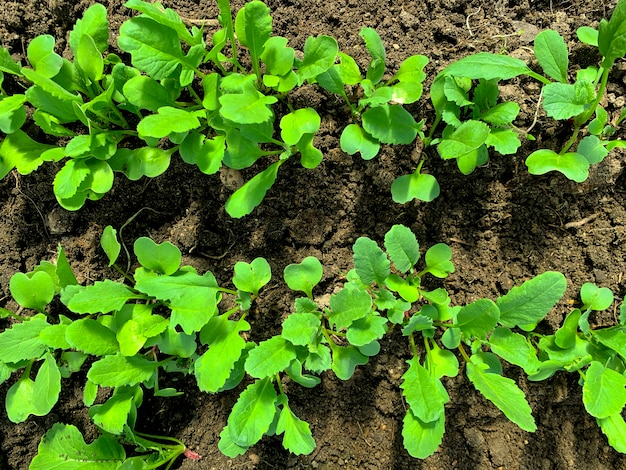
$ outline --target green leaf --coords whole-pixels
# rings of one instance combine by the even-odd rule
[[[245,262],[237,262],[234,267],[234,271],[233,282],[237,289],[254,294],[256,296],[261,288],[267,284],[271,279],[271,269],[269,263],[263,258],[256,258],[249,264]]]
[[[114,355],[108,355],[93,363],[87,374],[88,379],[95,384],[105,387],[118,387],[126,385],[130,386],[149,381],[159,365],[157,361],[152,361],[140,356],[135,356],[127,357],[118,353]]]
[[[332,365],[331,367],[336,376],[341,380],[349,380],[352,376],[357,366],[367,364],[369,358],[363,354],[354,346],[339,346],[331,342],[330,346],[332,351]]]
[[[292,360],[296,358],[296,350],[293,344],[285,339],[281,336],[275,336],[262,342],[256,347],[250,351],[245,364],[245,369],[251,376],[256,378],[271,377],[288,367]]]
[[[51,78],[58,74],[63,64],[63,58],[54,52],[55,40],[53,36],[47,34],[35,37],[29,44],[27,48],[27,52],[28,60],[36,71],[47,78]]]
[[[577,29],[576,32],[578,38],[582,43],[596,47],[598,47],[598,30],[588,26],[582,26]]]
[[[304,47],[304,56],[302,61],[297,61],[298,75],[301,83],[316,77],[332,67],[339,51],[338,44],[335,38],[325,35],[321,35],[317,37],[309,36],[306,40]]]
[[[512,129],[493,129],[492,127],[485,143],[489,146],[491,146],[502,155],[510,155],[515,154],[521,145],[521,142],[517,133]]]
[[[68,325],[64,324],[55,324],[47,327],[40,332],[39,338],[44,345],[50,348],[57,349],[71,349],[71,345],[66,341],[66,336],[65,336]],[[79,353],[73,353],[76,354],[81,354]]]
[[[289,74],[292,70],[295,56],[295,52],[293,48],[287,47],[288,40],[286,38],[279,36],[273,36],[265,41],[263,52],[260,57],[261,59],[266,65],[268,73],[277,76],[283,76]]]
[[[276,427],[276,434],[280,434],[284,433],[283,442],[283,447],[292,453],[296,455],[310,454],[315,449],[316,445],[315,441],[312,436],[308,423],[301,420],[293,413],[289,407],[286,395],[282,395],[278,398],[282,406]]]
[[[567,285],[565,277],[562,273],[548,271],[513,288],[505,295],[497,299],[496,303],[500,311],[499,323],[510,328],[518,326],[523,328],[527,326],[533,327],[542,320],[561,298],[565,292]]]
[[[271,378],[267,377],[256,381],[247,387],[241,394],[233,407],[228,419],[228,423],[229,435],[233,443],[241,447],[250,447],[260,440],[263,435],[269,430],[277,411],[276,407],[277,395]]]
[[[365,27],[360,30],[359,36],[365,41],[366,47],[372,57],[372,59],[368,67],[366,78],[371,81],[374,85],[380,82],[384,75],[386,63],[386,56],[384,46],[380,37],[374,28]]]
[[[270,15],[270,10],[263,2],[254,0],[248,3],[238,12],[235,25],[235,30],[237,38],[242,45],[248,47],[253,64],[257,65],[264,50],[264,46],[266,42],[270,37],[272,32],[272,19]]]
[[[159,336],[150,341],[149,345],[154,342],[158,344],[159,349],[162,353],[177,356],[181,358],[191,358],[196,352],[197,346],[195,333],[187,334],[168,327],[166,319],[165,321],[157,323],[163,331]],[[156,322],[159,316],[153,314]]]
[[[225,204],[226,211],[232,218],[240,218],[251,213],[262,201],[265,195],[275,182],[279,168],[285,160],[279,160],[271,165],[265,170],[255,176],[243,186],[232,194]]]
[[[415,235],[409,228],[403,225],[395,224],[386,234],[384,240],[384,245],[391,260],[399,271],[403,273],[407,272],[416,264],[420,257],[419,245]]]
[[[400,105],[383,104],[383,105],[367,109],[362,116],[362,123],[365,131],[378,140],[383,143],[392,144],[410,144],[415,140],[419,127],[412,115]]]
[[[583,138],[579,143],[577,149],[577,153],[584,156],[588,160],[589,164],[593,164],[601,162],[609,153],[606,147],[606,142],[602,142],[596,135],[590,135]]]
[[[402,334],[405,336],[409,336],[413,333],[417,331],[421,331],[434,330],[433,325],[433,318],[430,317],[423,314],[427,309],[435,309],[431,305],[426,305],[420,310],[419,314],[412,315],[408,323],[402,329]]]
[[[89,177],[90,173],[89,168],[84,160],[70,159],[65,164],[61,170],[55,175],[53,186],[55,195],[60,199],[68,199],[74,197],[85,180]]]
[[[170,78],[180,80],[181,86],[186,86],[190,81],[187,74],[181,72],[194,72],[201,61],[183,54],[179,38],[176,34],[172,34],[172,29],[159,23],[148,17],[132,17],[121,25],[118,41],[120,49],[131,54],[132,64],[137,68],[156,80],[161,80]]]
[[[394,273],[390,274],[385,281],[385,285],[391,290],[398,293],[405,301],[412,303],[418,300],[420,295],[420,292],[417,286],[410,283],[405,279],[401,277]]]
[[[318,335],[321,324],[320,318],[315,313],[293,313],[286,318],[282,325],[282,337],[291,342],[292,344],[306,346],[313,343]]]
[[[424,459],[435,453],[442,441],[445,430],[445,415],[442,413],[440,417],[434,421],[428,423],[421,420],[409,409],[403,421],[403,426],[402,433],[404,446],[407,451],[413,458]]]
[[[194,130],[190,132],[182,143],[179,148],[179,152],[184,161],[191,164],[196,164],[203,173],[211,175],[216,173],[220,170],[225,154],[226,147],[224,136],[217,136],[212,139],[206,139],[204,135]]]
[[[21,65],[13,60],[9,51],[5,47],[0,47],[0,70],[5,72],[17,75],[21,75]]]
[[[479,118],[483,121],[496,126],[505,126],[510,125],[517,116],[519,114],[520,108],[518,104],[514,102],[502,102],[490,108],[479,115]]]
[[[21,130],[18,130],[6,136],[0,145],[0,178],[4,178],[13,168],[16,168],[20,174],[28,174],[34,171],[43,163],[42,155],[45,151],[55,147],[36,142]]]
[[[434,245],[427,250],[424,257],[426,265],[426,269],[425,272],[429,272],[434,276],[440,278],[444,278],[455,271],[453,263],[451,262],[452,252],[449,246],[443,243],[439,243]]]
[[[55,294],[55,288],[53,280],[49,274],[45,272],[35,272],[32,276],[22,273],[16,273],[11,277],[9,285],[11,294],[17,303],[23,307],[33,309],[41,312],[45,312],[45,308],[52,300]]]
[[[610,69],[616,59],[623,57],[626,53],[626,5],[623,1],[619,1],[609,21],[602,19],[598,28],[598,48],[604,59],[601,66],[606,69]]]
[[[354,263],[357,274],[363,283],[368,285],[375,282],[379,287],[385,285],[385,280],[390,272],[390,262],[386,255],[376,242],[366,237],[359,237],[353,245],[354,259]]]
[[[126,305],[122,310],[130,312],[130,317],[120,325],[119,323],[121,315],[115,315],[118,321],[116,334],[116,338],[120,346],[120,352],[125,356],[132,356],[138,353],[140,349],[144,346],[148,338],[156,337],[165,331],[169,322],[160,315],[153,315],[151,306],[140,304]],[[169,335],[162,335],[159,339],[159,347],[161,351],[167,354],[174,354],[174,352],[170,352]],[[182,357],[189,357],[177,349],[175,353]],[[195,351],[195,339],[194,337],[192,354]]]
[[[58,246],[58,252],[56,266],[56,274],[58,278],[59,282],[59,287],[63,288],[69,285],[74,285],[78,284],[77,280],[67,259],[64,251],[60,244]]]
[[[530,154],[526,159],[525,163],[528,168],[529,173],[535,175],[541,175],[551,171],[559,171],[569,179],[578,183],[584,182],[588,178],[589,162],[585,156],[581,154],[573,152],[569,152],[564,154],[558,154],[552,150],[548,149],[539,149]]]
[[[144,298],[135,293],[128,287],[123,284],[106,279],[105,281],[98,281],[89,286],[68,286],[62,291],[61,300],[72,312],[84,314],[89,313],[107,313],[119,310],[131,299]]]
[[[113,265],[117,260],[119,256],[121,249],[121,245],[117,239],[117,230],[112,227],[113,226],[107,225],[103,231],[100,242],[101,246],[103,249],[109,260],[109,267]]]
[[[440,392],[437,381],[426,368],[420,365],[418,359],[414,358],[407,361],[409,368],[402,377],[403,382],[400,387],[403,389],[403,394],[413,414],[422,421],[428,423],[435,421],[441,417],[444,413],[445,398]]]
[[[102,356],[110,354],[115,354],[120,348],[114,332],[98,321],[88,318],[84,318],[73,321],[66,329],[66,338],[68,342],[73,348],[91,355]]]
[[[459,362],[455,355],[450,351],[446,349],[441,349],[437,344],[433,342],[433,347],[427,355],[427,360],[432,368],[433,373],[436,378],[441,378],[442,376],[453,377],[457,377],[459,370]]]
[[[380,142],[367,133],[358,124],[350,124],[344,128],[340,138],[340,145],[342,150],[350,155],[360,152],[363,160],[370,160],[376,156],[380,149]]]
[[[580,291],[581,299],[584,305],[583,310],[589,308],[593,310],[600,311],[608,309],[612,304],[615,299],[611,290],[605,287],[601,288],[592,283],[584,283],[582,286]]]
[[[135,254],[140,264],[147,269],[166,275],[174,274],[179,268],[182,260],[182,255],[179,249],[174,245],[168,241],[158,244],[147,237],[140,237],[135,242],[133,248]]]
[[[222,117],[239,124],[259,124],[273,119],[273,113],[269,105],[276,103],[277,98],[273,96],[266,96],[254,89],[250,90],[246,88],[244,93],[233,93],[225,94],[219,97],[219,101],[221,105],[219,112]]]
[[[304,292],[308,298],[312,298],[312,289],[321,281],[323,274],[323,267],[319,260],[316,257],[310,256],[304,259],[300,264],[291,264],[285,267],[284,272],[284,278],[287,285],[291,290],[300,291]]]
[[[534,432],[536,429],[536,425],[531,413],[531,409],[526,400],[523,391],[517,386],[513,380],[494,373],[487,372],[488,365],[484,363],[476,364],[469,362],[466,365],[466,371],[468,379],[472,382],[476,389],[503,412],[507,418],[516,424],[522,429],[529,432]]]
[[[543,106],[548,116],[558,120],[568,119],[579,115],[588,109],[589,105],[595,98],[595,90],[591,83],[584,81],[578,81],[574,84],[552,83],[544,86],[543,91]]]
[[[93,38],[87,35],[82,35],[79,41],[78,48],[75,52],[75,56],[76,64],[81,71],[93,82],[101,80],[103,76],[104,66],[104,60]]]
[[[26,100],[26,96],[22,94],[16,94],[14,95],[0,98],[0,130],[6,134],[12,134],[22,127],[26,120],[26,113],[24,105]]]
[[[165,8],[159,3],[150,3],[143,0],[129,0],[123,5],[127,8],[131,8],[141,12],[155,21],[173,30],[177,33],[179,39],[190,45],[200,44],[202,40],[202,35],[191,35],[179,15],[173,10],[169,8]]]
[[[605,418],[596,420],[601,428],[603,433],[607,436],[609,444],[616,450],[621,453],[626,453],[626,423],[620,413]]]
[[[404,60],[401,64],[395,77],[398,81],[406,83],[422,83],[426,77],[426,75],[423,71],[424,67],[428,64],[429,60],[426,56],[420,55],[413,55]]]
[[[137,281],[135,288],[139,291],[162,300],[169,300],[169,307],[172,311],[170,319],[170,329],[180,325],[185,333],[189,335],[196,331],[200,331],[217,312],[217,299],[219,295],[216,280],[210,272],[202,276],[198,275],[194,270],[180,270],[169,276],[148,277]]]
[[[89,415],[97,426],[107,432],[118,435],[122,434],[132,408],[134,404],[133,394],[128,392],[116,393],[103,404],[90,407],[89,411]]]
[[[104,435],[100,436],[90,444],[86,444],[79,430],[75,426],[55,423],[52,427],[42,438],[38,448],[38,452],[30,464],[30,470],[48,470],[52,468],[64,469],[69,468],[76,470],[82,469],[97,468],[103,470],[117,470],[126,458],[125,449],[112,436]]]
[[[583,387],[583,402],[588,413],[593,416],[600,419],[607,418],[613,415],[620,414],[626,402],[626,378],[620,373],[612,369],[606,368],[599,361],[592,361],[590,365],[585,372]]]
[[[321,119],[317,112],[312,108],[302,108],[285,115],[280,119],[281,137],[286,144],[291,145],[295,145],[300,141],[304,134],[315,134],[320,127]]]
[[[621,328],[619,329],[606,329],[592,330],[592,334],[602,345],[615,351],[624,358],[626,358],[626,332]],[[622,311],[626,310],[622,307]]]
[[[130,103],[141,109],[146,109],[156,113],[161,107],[168,106],[172,106],[174,103],[167,89],[157,81],[145,75],[140,75],[131,78],[123,84],[123,93]]]
[[[220,434],[220,439],[218,443],[218,448],[222,453],[228,457],[233,458],[246,453],[249,447],[243,447],[238,445],[234,443],[230,435],[230,430],[228,424]]]
[[[448,66],[442,73],[449,75],[477,79],[492,80],[496,79],[501,80],[505,80],[513,78],[523,74],[529,74],[533,71],[521,60],[510,56],[481,52],[482,53],[473,54],[457,61]]]
[[[490,132],[488,125],[483,122],[474,120],[468,120],[463,123],[450,134],[443,139],[438,146],[438,151],[442,159],[457,159],[476,151],[485,144]]]
[[[436,179],[433,175],[421,173],[417,171],[412,174],[399,176],[392,184],[391,189],[393,202],[403,204],[415,199],[426,202],[430,202],[438,197],[440,193],[440,188]]]
[[[527,375],[531,375],[537,372],[540,364],[535,350],[527,338],[520,334],[512,332],[509,328],[497,327],[493,332],[489,338],[489,345],[492,351],[497,355],[508,362],[523,368]]]
[[[330,302],[331,311],[329,314],[329,321],[336,326],[337,330],[349,327],[353,321],[366,316],[372,311],[372,298],[366,291],[356,288],[345,287],[336,294],[331,295]]]
[[[378,315],[371,315],[355,320],[350,326],[346,334],[347,340],[353,345],[358,347],[365,346],[383,337],[387,331],[387,319]]]
[[[457,315],[457,319],[456,324],[467,337],[476,337],[484,340],[489,333],[493,330],[498,322],[500,315],[499,309],[495,303],[488,299],[480,299],[461,308]]]
[[[44,314],[38,314],[21,323],[17,323],[0,333],[0,361],[7,363],[17,363],[23,360],[36,359],[40,357],[47,350],[40,337],[42,331],[50,326],[47,322]]]
[[[172,151],[151,147],[141,147],[136,149],[120,148],[112,158],[108,162],[113,170],[123,172],[132,181],[138,180],[144,176],[153,178],[160,175],[166,171],[170,163]]]
[[[79,19],[70,33],[69,38],[70,47],[76,57],[80,44],[80,40],[85,36],[91,37],[95,43],[99,52],[102,53],[108,48],[109,30],[109,25],[107,19],[107,9],[101,4],[96,3],[88,8],[83,15],[82,19]]]
[[[157,114],[150,115],[141,120],[137,126],[137,130],[141,138],[147,137],[162,138],[168,136],[173,133],[184,133],[200,127],[200,123],[198,117],[204,114],[200,111],[193,112],[167,106],[159,107]]]
[[[567,83],[567,75],[569,63],[568,60],[568,50],[564,40],[556,31],[550,30],[544,30],[535,37],[534,44],[534,53],[541,67],[547,75],[556,80],[563,83]]]
[[[61,388],[61,374],[54,358],[49,352],[43,356],[44,360],[37,373],[35,380],[33,382],[28,375],[31,367],[27,367],[21,379],[11,386],[7,392],[6,397],[6,409],[8,417],[12,422],[17,423],[25,421],[30,414],[41,416],[47,415],[52,409],[58,400]]]
[[[215,393],[223,387],[246,346],[245,340],[240,336],[240,332],[250,330],[250,325],[244,320],[234,321],[228,320],[228,316],[225,314],[211,318],[201,332],[200,337],[203,343],[208,344],[209,349],[194,362],[194,373],[201,391]]]

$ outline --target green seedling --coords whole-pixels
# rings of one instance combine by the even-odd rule
[[[402,63],[397,73],[388,80],[383,81],[386,70],[386,52],[381,38],[373,28],[361,28],[360,34],[371,56],[371,60],[364,78],[354,59],[347,54],[339,53],[339,62],[317,77],[317,83],[324,88],[343,97],[350,109],[355,122],[345,127],[340,140],[342,150],[352,155],[358,152],[364,160],[370,160],[378,154],[381,144],[411,144],[420,133],[423,123],[417,123],[414,119],[401,105],[417,102],[422,94],[425,74],[422,70],[429,60],[425,57],[420,55],[411,56]],[[364,96],[356,102],[350,99],[346,91],[347,86],[353,87],[358,86]]]
[[[612,138],[626,115],[623,111],[613,120],[609,120],[608,113],[600,105],[605,93],[609,75],[616,60],[625,55],[623,23],[626,18],[626,2],[620,0],[610,20],[602,20],[598,30],[583,26],[578,31],[578,37],[585,44],[597,48],[603,59],[599,67],[588,67],[577,72],[573,84],[569,79],[569,54],[564,40],[556,31],[546,30],[537,35],[534,44],[535,56],[545,75],[534,72],[523,61],[509,56],[486,53],[474,54],[451,64],[437,76],[431,89],[431,96],[437,115],[425,144],[437,144],[440,156],[445,159],[456,159],[459,169],[466,174],[488,161],[488,147],[493,148],[501,154],[514,154],[520,145],[519,135],[526,134],[513,124],[520,107],[514,102],[498,102],[498,83],[524,74],[542,83],[541,94],[538,98],[547,116],[573,127],[572,134],[559,151],[544,148],[532,152],[525,161],[530,173],[538,175],[551,171],[559,171],[572,181],[581,182],[587,179],[590,166],[602,161],[611,149],[624,146],[621,140]],[[441,120],[446,123],[441,138],[433,139],[435,129]],[[581,139],[581,133],[586,128],[588,134]],[[576,151],[571,150],[577,144]]]
[[[615,302],[611,291],[586,282],[580,290],[581,304],[567,315],[561,327],[551,335],[536,333],[536,327],[562,298],[567,282],[560,272],[547,272],[528,280],[494,301],[482,298],[464,306],[453,306],[445,288],[427,289],[428,278],[444,279],[454,272],[451,249],[445,244],[432,245],[422,256],[416,236],[406,226],[394,225],[385,236],[383,246],[364,236],[353,243],[354,269],[347,273],[345,285],[331,296],[327,308],[318,303],[313,293],[324,275],[321,263],[314,256],[284,268],[284,280],[291,289],[306,295],[295,299],[294,311],[283,321],[281,333],[256,344],[243,338],[250,325],[245,318],[261,290],[272,279],[268,262],[261,258],[235,264],[233,279],[235,290],[218,286],[211,272],[201,275],[189,266],[181,266],[182,254],[174,245],[141,237],[132,246],[138,265],[132,275],[116,265],[122,248],[114,229],[107,226],[100,242],[111,266],[123,275],[120,281],[106,279],[87,286],[78,285],[61,247],[56,263],[42,262],[31,272],[12,276],[10,292],[22,309],[16,314],[3,310],[3,317],[12,316],[17,322],[0,334],[0,380],[5,381],[14,373],[21,375],[8,390],[4,404],[10,420],[17,423],[49,413],[59,398],[64,379],[87,367],[83,400],[103,436],[87,446],[73,426],[56,424],[43,439],[31,468],[42,468],[86,454],[86,461],[109,462],[112,468],[124,465],[170,466],[179,455],[200,458],[175,439],[146,435],[136,430],[138,412],[145,389],[160,397],[175,397],[182,393],[172,388],[160,388],[159,375],[172,373],[193,374],[201,391],[215,393],[236,388],[247,374],[253,379],[240,395],[220,436],[219,449],[231,458],[243,454],[265,435],[281,435],[284,448],[295,454],[310,454],[316,446],[311,427],[292,410],[281,380],[285,376],[307,389],[321,384],[320,374],[332,372],[341,380],[347,380],[381,350],[380,342],[391,329],[398,328],[407,339],[411,356],[399,387],[407,404],[402,433],[406,451],[418,459],[435,453],[445,433],[445,406],[449,399],[441,378],[459,375],[461,357],[465,363],[465,374],[474,387],[523,430],[533,432],[537,426],[523,392],[503,371],[503,361],[521,368],[531,381],[543,381],[556,373],[577,372],[583,389],[583,403],[617,451],[626,453],[625,424],[621,414],[626,402],[625,353],[626,308],[622,304],[619,325],[593,330],[588,319],[593,312],[607,309]],[[110,388],[114,391],[104,403],[95,403],[99,388]],[[231,296],[233,308],[220,312],[222,296]],[[51,301],[58,296],[66,311],[52,312]],[[139,455],[126,457],[123,445],[134,445]],[[23,309],[37,311],[32,317],[21,314]]]
[[[272,35],[272,20],[268,8],[260,1],[249,2],[233,18],[229,2],[219,1],[221,29],[214,34],[212,48],[207,51],[202,28],[194,27],[189,30],[177,13],[158,4],[139,0],[130,0],[124,5],[141,13],[121,25],[118,42],[119,48],[130,55],[132,64],[126,64],[115,54],[107,53],[109,29],[105,8],[98,3],[89,8],[70,33],[70,46],[74,56],[73,62],[56,54],[54,37],[47,35],[36,37],[28,47],[28,67],[15,63],[6,49],[0,49],[0,72],[13,75],[30,85],[24,94],[8,96],[0,87],[0,131],[7,134],[0,145],[0,177],[15,169],[22,174],[28,174],[47,161],[64,162],[54,181],[54,192],[60,204],[68,210],[78,210],[89,199],[98,200],[112,188],[115,172],[123,173],[130,180],[159,176],[168,169],[173,155],[178,153],[185,162],[196,165],[206,174],[216,174],[223,164],[237,170],[248,168],[263,156],[271,160],[267,168],[249,181],[229,199],[225,210],[234,218],[249,214],[261,201],[276,179],[278,168],[291,156],[298,154],[304,168],[315,168],[322,160],[322,155],[312,142],[322,120],[313,108],[294,110],[287,99],[287,92],[331,68],[338,53],[337,40],[326,35],[306,40],[303,59],[297,61],[294,49],[287,46],[288,39]],[[70,138],[65,146],[40,144],[22,130],[27,118],[26,105],[34,108],[33,121],[52,141]],[[273,135],[277,103],[286,104],[290,111],[280,118],[280,138]],[[253,65],[249,72],[242,68],[236,54],[245,47]],[[230,40],[232,55],[226,58],[221,51]],[[205,71],[206,67],[215,67],[217,72]]]
[[[176,439],[145,435],[135,430],[137,410],[141,403],[144,389],[151,389],[155,396],[174,397],[182,393],[174,389],[159,387],[159,374],[172,372],[194,374],[201,390],[215,392],[235,387],[243,378],[243,362],[250,348],[239,333],[250,328],[245,318],[248,309],[271,275],[267,262],[259,257],[250,264],[238,263],[233,281],[238,290],[219,287],[210,271],[201,276],[193,268],[181,265],[181,250],[168,242],[158,244],[145,236],[135,241],[133,251],[139,265],[132,276],[116,265],[121,249],[116,230],[108,226],[103,233],[101,244],[112,266],[124,276],[120,282],[106,279],[87,286],[78,285],[61,246],[56,263],[42,262],[31,272],[14,274],[10,283],[11,294],[22,309],[32,309],[40,312],[32,316],[12,315],[19,321],[0,334],[0,378],[5,382],[13,372],[22,375],[8,390],[5,401],[6,410],[10,420],[17,423],[25,421],[31,415],[46,415],[58,401],[63,380],[89,364],[84,392],[84,400],[93,421],[103,431],[103,437],[86,448],[75,428],[56,425],[41,442],[39,454],[33,462],[32,468],[46,468],[56,462],[75,459],[83,450],[95,460],[116,461],[115,468],[121,465],[150,465],[146,468],[169,467],[179,455],[196,456]],[[219,304],[224,294],[242,300],[232,309],[220,314]],[[98,388],[113,388],[113,394],[105,403],[95,404]],[[58,297],[67,310],[58,314],[49,311],[52,300]],[[142,455],[127,458],[120,444],[134,445]],[[73,442],[68,448],[62,445],[65,440]],[[238,320],[229,319],[239,312]]]

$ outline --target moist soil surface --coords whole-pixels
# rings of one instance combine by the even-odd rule
[[[623,152],[615,151],[591,169],[590,179],[579,185],[554,172],[537,178],[527,173],[523,159],[539,145],[557,150],[565,141],[568,129],[538,113],[533,133],[538,140],[525,143],[516,156],[491,155],[489,164],[464,177],[453,162],[441,161],[435,149],[416,146],[386,146],[371,162],[341,152],[338,137],[350,118],[341,102],[314,86],[306,86],[289,98],[296,107],[313,106],[323,118],[315,143],[324,153],[324,163],[310,171],[289,160],[262,204],[248,217],[232,220],[223,209],[232,190],[232,174],[208,176],[177,159],[163,176],[132,182],[118,176],[112,192],[72,214],[58,207],[51,183],[61,164],[48,164],[26,177],[13,172],[0,182],[0,305],[16,310],[7,288],[12,273],[31,270],[42,258],[52,260],[60,243],[82,284],[115,276],[98,244],[104,226],[120,227],[136,215],[122,232],[127,245],[142,235],[176,244],[183,253],[183,263],[214,273],[220,285],[229,286],[234,263],[261,256],[268,259],[275,277],[262,291],[255,310],[248,318],[252,326],[250,339],[259,342],[279,332],[282,320],[291,312],[295,294],[287,289],[279,276],[285,266],[312,254],[324,264],[324,277],[314,293],[319,300],[340,288],[352,263],[351,246],[360,235],[380,241],[393,224],[401,223],[413,229],[423,250],[441,241],[451,246],[456,270],[443,284],[455,306],[483,298],[495,299],[525,280],[548,270],[563,271],[569,283],[566,295],[539,327],[544,332],[554,332],[577,299],[579,287],[589,281],[613,290],[615,307],[591,317],[592,328],[615,325],[617,310],[626,290],[626,181]],[[280,437],[265,437],[245,455],[232,460],[219,453],[217,443],[231,409],[247,381],[234,390],[214,395],[200,393],[192,377],[165,378],[186,394],[175,398],[154,398],[148,392],[139,412],[138,429],[148,433],[174,436],[204,457],[198,462],[180,459],[174,469],[276,468],[359,469],[626,469],[626,458],[611,448],[593,418],[585,412],[576,374],[558,373],[544,382],[529,382],[517,367],[505,367],[505,375],[515,380],[526,394],[539,428],[535,433],[523,432],[477,392],[462,373],[443,382],[451,397],[446,409],[446,432],[438,452],[422,461],[411,458],[403,447],[401,429],[406,410],[399,386],[411,348],[398,330],[381,341],[382,351],[345,383],[326,372],[319,387],[308,389],[286,382],[292,410],[310,425],[318,447],[308,456],[293,456],[283,449]],[[595,26],[612,12],[616,1],[522,0],[479,1],[267,0],[274,19],[274,34],[285,36],[296,50],[302,50],[306,37],[327,33],[337,38],[341,50],[355,57],[363,70],[369,59],[358,32],[363,25],[376,28],[387,48],[389,77],[410,54],[428,56],[426,91],[435,74],[451,61],[479,51],[505,52],[530,62],[533,37],[547,27],[560,32],[569,44],[572,69],[598,63],[599,57],[575,39],[578,26]],[[68,55],[67,34],[92,2],[87,0],[0,0],[0,42],[21,60],[29,40],[42,33],[57,37],[58,52]],[[77,425],[89,441],[98,435],[82,402],[83,373],[64,381],[61,398],[50,414],[15,424],[0,413],[0,468],[25,469],[33,457],[42,436],[56,421]],[[432,202],[393,203],[389,187],[396,177],[413,171],[422,151],[427,153],[427,171],[439,179],[442,194]],[[534,122],[538,85],[522,80],[501,84],[503,96],[522,105],[516,125],[525,130]],[[164,4],[190,20],[215,19],[218,11],[213,1],[165,0]],[[624,106],[624,68],[617,66],[610,78],[606,107],[612,113]],[[113,52],[121,23],[133,14],[118,0],[103,0],[109,12]],[[427,94],[420,102],[406,108],[430,126],[434,116]],[[257,167],[233,176],[249,179]],[[2,397],[13,381],[0,385]]]

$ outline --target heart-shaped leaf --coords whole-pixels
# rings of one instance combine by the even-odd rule
[[[174,273],[178,270],[182,259],[182,255],[179,249],[174,245],[169,242],[164,242],[160,244],[156,243],[148,237],[141,237],[134,242],[134,251],[137,258],[141,265],[146,268],[166,275],[170,275]]]
[[[40,271],[35,273],[30,278],[27,274],[21,273],[17,273],[12,276],[10,280],[10,290],[13,297],[23,308],[30,308],[44,313],[46,305],[51,302],[55,294],[55,288],[53,278],[46,272]]]
[[[310,298],[312,298],[312,288],[319,283],[322,277],[323,273],[322,265],[318,259],[312,256],[308,256],[301,263],[288,265],[284,270],[284,279],[290,289],[303,292]]]
[[[589,162],[587,158],[579,153],[571,152],[563,154],[559,154],[549,149],[540,149],[528,156],[525,162],[530,174],[537,175],[541,175],[551,171],[559,171],[571,180],[580,183],[584,181],[588,178]]]

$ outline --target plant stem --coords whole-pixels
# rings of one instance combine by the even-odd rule
[[[581,128],[591,117],[595,112],[605,92],[607,86],[609,73],[610,69],[603,69],[600,86],[597,92],[596,97],[589,109],[582,114],[575,118],[574,123],[575,125],[572,137],[568,140],[559,153],[561,155],[569,151],[578,138]]]
[[[471,360],[469,356],[467,354],[461,342],[458,347],[458,348],[465,361],[468,363],[472,361]]]

